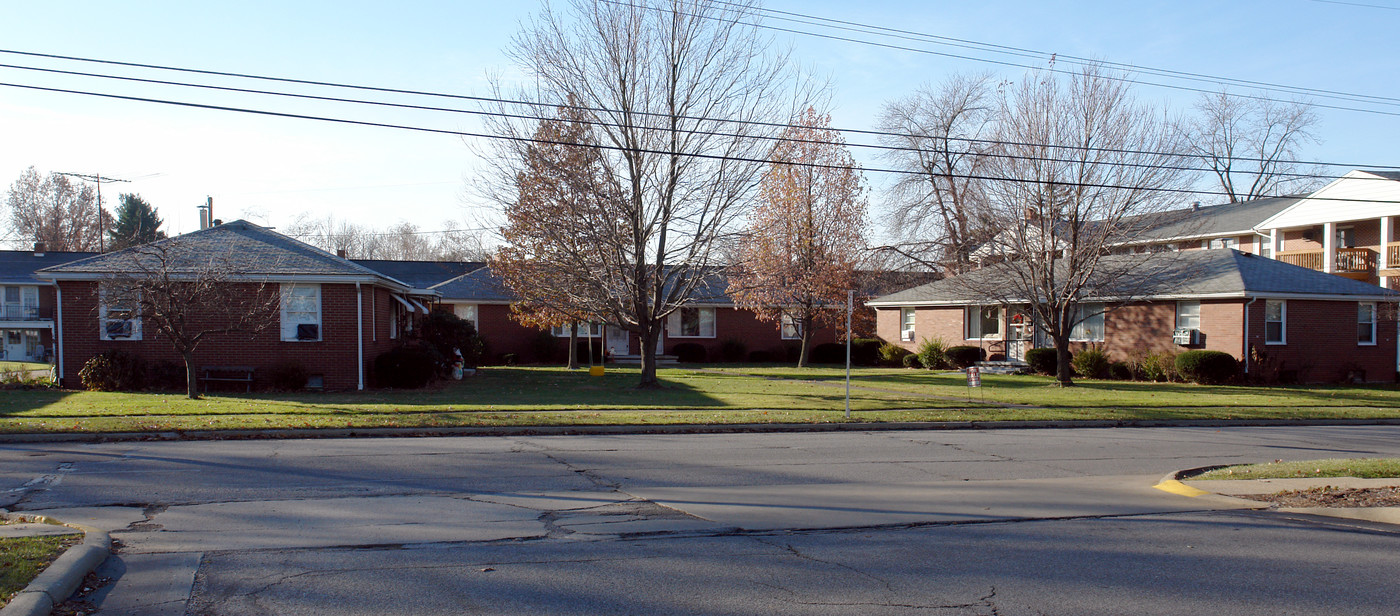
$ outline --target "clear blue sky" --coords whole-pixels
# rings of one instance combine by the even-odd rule
[[[0,185],[7,186],[30,164],[44,171],[70,171],[133,179],[103,192],[138,192],[159,208],[172,231],[189,231],[197,225],[196,205],[212,195],[218,215],[285,227],[301,212],[383,227],[406,219],[425,229],[441,229],[445,220],[478,220],[484,214],[463,189],[475,155],[458,137],[179,108],[0,87]],[[0,48],[135,62],[452,93],[487,95],[488,76],[516,74],[501,50],[538,4],[532,1],[268,2],[6,2],[0,3]],[[1360,0],[1355,3],[1296,0],[1085,1],[869,2],[770,0],[765,7],[963,39],[1174,70],[1400,99],[1400,1]],[[901,50],[774,32],[777,44],[792,45],[798,62],[834,83],[834,125],[868,129],[884,103],[954,72],[988,71],[1013,80],[1025,69]],[[0,68],[0,81],[458,130],[476,130],[479,124],[469,116],[405,111],[101,81]],[[1322,144],[1306,150],[1310,159],[1374,165],[1399,165],[1400,116],[1320,109]],[[233,80],[111,68],[0,54],[0,63],[228,84]],[[825,30],[832,34],[951,53],[1040,65],[1045,62],[937,45]],[[1194,93],[1140,85],[1138,98],[1185,112]],[[855,154],[866,166],[881,166],[866,150]],[[300,86],[296,91],[335,95],[345,93]],[[817,28],[770,20],[769,25],[807,30]],[[1364,106],[1400,115],[1395,104]],[[1190,87],[1215,88],[1207,83],[1175,82]],[[870,175],[877,189],[886,178]]]

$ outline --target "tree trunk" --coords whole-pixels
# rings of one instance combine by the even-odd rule
[[[185,365],[187,381],[187,396],[189,399],[196,400],[200,397],[198,392],[197,375],[192,351],[184,351],[181,353]]]
[[[1064,387],[1073,387],[1072,374],[1072,357],[1069,348],[1069,343],[1068,336],[1062,336],[1053,338],[1057,355],[1057,381],[1059,386]]]
[[[570,324],[567,358],[567,370],[575,370],[579,368],[579,361],[577,356],[578,322],[573,320]]]
[[[641,337],[641,347],[640,351],[641,361],[641,376],[637,389],[660,389],[661,385],[657,377],[657,360],[656,343],[660,334],[660,326],[654,322],[646,326]]]
[[[797,367],[802,368],[806,367],[808,363],[811,338],[811,328],[812,320],[810,316],[805,316],[799,320],[800,333],[800,349]]]

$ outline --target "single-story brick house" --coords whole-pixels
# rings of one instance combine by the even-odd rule
[[[1362,282],[1230,249],[1159,253],[1155,258],[1166,282],[1128,303],[1115,303],[1113,298],[1086,298],[1080,309],[1085,317],[1070,336],[1074,351],[1096,344],[1117,361],[1148,352],[1179,352],[1191,349],[1221,350],[1242,361],[1246,371],[1276,370],[1306,382],[1329,382],[1364,373],[1365,381],[1393,381],[1400,370],[1400,344],[1397,340],[1396,306],[1400,293]],[[973,345],[1015,361],[1030,348],[1051,346],[1022,307],[980,301],[957,276],[880,297],[868,303],[876,309],[879,336],[914,351],[923,339],[940,338],[950,345]],[[1255,365],[1262,356],[1269,366]],[[976,270],[962,276],[985,275]]]
[[[246,285],[251,293],[266,284],[281,295],[278,321],[257,334],[219,334],[206,341],[195,352],[196,366],[251,366],[257,376],[286,361],[300,362],[325,389],[363,389],[369,384],[373,359],[393,346],[435,302],[435,294],[242,219],[162,241],[174,252],[172,274],[189,273],[215,257],[231,275],[229,284]],[[151,361],[180,362],[180,355],[152,328],[144,328],[139,310],[103,304],[102,283],[131,273],[133,255],[130,249],[79,259],[40,270],[35,276],[56,285],[54,319],[58,333],[56,358],[58,378],[64,387],[81,387],[77,373],[88,359],[108,349],[123,349]],[[190,318],[199,319],[197,307]]]
[[[55,326],[56,286],[52,281],[39,278],[36,274],[38,270],[92,256],[96,253],[84,252],[48,252],[40,241],[32,251],[0,251],[0,360],[9,361],[47,362],[53,358],[55,351]]]

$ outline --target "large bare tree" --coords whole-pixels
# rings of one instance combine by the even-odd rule
[[[772,166],[762,182],[759,202],[752,212],[748,229],[738,249],[739,262],[731,269],[729,293],[739,307],[753,311],[760,320],[779,321],[786,319],[796,327],[800,342],[798,367],[806,367],[815,324],[835,324],[843,314],[848,290],[856,290],[856,268],[867,252],[867,206],[863,177],[839,132],[830,127],[830,117],[809,108],[784,134],[772,153]]]
[[[1243,98],[1224,91],[1213,94],[1202,94],[1195,105],[1197,115],[1188,125],[1188,138],[1192,153],[1209,168],[1216,178],[1219,189],[1232,203],[1311,190],[1318,185],[1319,168],[1297,162],[1305,145],[1319,143],[1314,130],[1320,120],[1312,107],[1304,102],[1278,102],[1263,98]]]
[[[763,172],[771,140],[782,125],[808,104],[785,55],[771,53],[769,43],[755,27],[757,3],[749,1],[687,0],[572,0],[563,15],[548,3],[518,34],[507,52],[535,83],[523,96],[535,105],[505,109],[509,113],[546,117],[560,105],[576,106],[595,130],[606,181],[621,199],[622,229],[597,250],[606,259],[593,271],[577,271],[574,288],[595,300],[601,317],[641,338],[641,387],[656,387],[656,347],[668,316],[688,303],[716,260],[718,243],[733,232]],[[533,139],[533,123],[502,118],[491,127],[502,147],[489,158],[495,164],[496,198],[503,204],[513,199],[511,184],[522,165],[524,144]]]
[[[986,304],[1027,308],[1042,332],[1053,342],[1059,359],[1058,383],[1072,386],[1069,341],[1074,325],[1094,316],[1080,306],[1087,298],[1125,302],[1154,291],[1162,282],[1153,254],[1109,256],[1112,248],[1137,237],[1160,221],[1150,214],[1170,209],[1175,193],[1190,186],[1183,146],[1171,120],[1131,98],[1127,81],[1091,65],[1066,78],[1046,72],[1032,73],[1010,89],[999,109],[998,140],[1001,144],[986,186],[991,221],[1001,230],[977,255],[991,263],[982,269],[953,279]]]
[[[99,284],[100,303],[108,307],[108,317],[112,317],[111,306],[121,306],[130,311],[131,318],[139,318],[146,332],[152,331],[167,341],[181,356],[186,369],[187,396],[191,399],[199,398],[194,353],[203,342],[220,335],[241,334],[250,337],[278,323],[281,300],[278,286],[251,278],[234,265],[233,255],[209,253],[203,245],[192,245],[182,236],[126,249],[114,255],[120,272],[107,277]]]
[[[101,244],[101,228],[112,228],[114,222],[110,213],[98,210],[96,194],[89,184],[71,181],[67,176],[54,173],[42,175],[32,165],[9,187],[6,200],[11,235],[16,243],[44,242],[51,251],[99,251]]]
[[[902,241],[896,250],[921,263],[936,263],[948,273],[966,271],[971,265],[970,254],[995,232],[987,219],[984,181],[993,147],[989,140],[996,130],[997,104],[988,75],[956,75],[935,86],[925,85],[907,97],[886,104],[878,122],[881,143],[889,148],[881,155],[892,167],[908,173],[900,175],[888,195],[885,218],[892,236]]]
[[[303,214],[287,227],[287,234],[309,244],[330,252],[344,251],[347,258],[438,261],[484,261],[487,253],[483,240],[484,233],[462,222],[447,220],[441,223],[442,229],[424,230],[406,220],[384,230],[340,220],[330,215],[323,218],[312,218]]]

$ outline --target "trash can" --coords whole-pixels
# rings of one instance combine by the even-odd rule
[[[589,374],[592,376],[602,376],[605,374],[605,370],[604,366],[600,365],[590,366]]]

